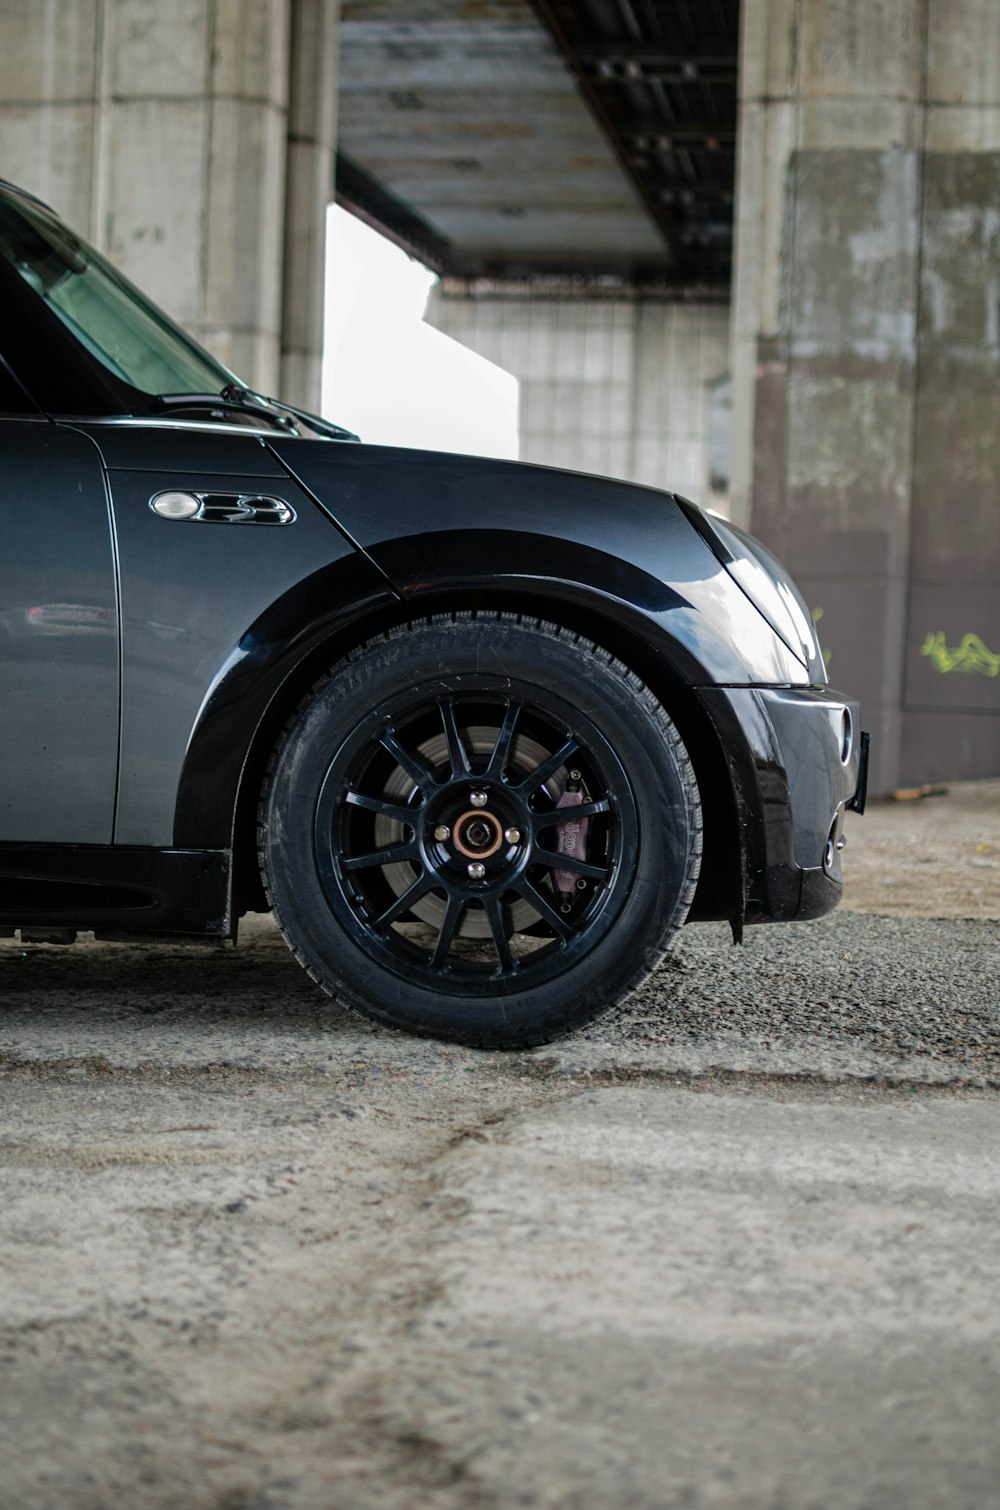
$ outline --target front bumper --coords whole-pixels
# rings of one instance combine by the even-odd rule
[[[841,899],[843,882],[841,860],[845,811],[849,806],[863,808],[867,764],[857,702],[829,688],[705,688],[699,693],[720,737],[733,783],[742,852],[743,894],[740,922],[750,923],[815,918],[832,910]]]

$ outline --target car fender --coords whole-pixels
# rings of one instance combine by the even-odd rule
[[[315,573],[278,599],[247,631],[219,671],[193,730],[179,783],[174,826],[174,845],[231,847],[236,853],[237,888],[244,897],[255,884],[255,814],[270,758],[296,705],[328,668],[365,641],[402,621],[476,606],[485,612],[517,611],[557,622],[598,642],[636,669],[670,710],[692,757],[703,793],[714,793],[706,815],[706,862],[694,916],[730,917],[743,911],[738,892],[745,856],[740,815],[759,814],[759,793],[752,777],[754,759],[738,724],[726,730],[726,751],[695,687],[705,668],[687,646],[667,633],[651,615],[666,613],[674,606],[664,599],[664,587],[633,569],[617,572],[618,593],[597,589],[572,578],[449,571],[445,586],[423,580],[400,594],[389,592],[374,568],[368,577],[369,595],[344,602],[345,581],[334,566]],[[657,602],[638,605],[620,595],[627,581],[638,597],[638,588],[657,588]]]
[[[336,657],[366,636],[362,624],[376,625],[398,609],[400,599],[371,564],[352,554],[306,576],[269,605],[246,630],[220,666],[205,697],[190,735],[178,783],[173,832],[175,846],[231,847],[236,800],[250,753],[261,730],[269,730],[271,747],[296,701]]]
[[[705,684],[806,685],[810,676],[724,568],[670,493],[607,479],[519,463],[383,447],[298,440],[267,443],[297,482],[407,599],[440,590],[472,590],[522,579],[561,582],[631,606],[685,654],[688,680]]]
[[[615,629],[652,648],[672,674],[690,685],[702,669],[684,645],[651,628],[646,614],[625,600],[569,579],[455,572],[443,583],[420,582],[402,593],[391,588],[380,570],[368,562],[363,595],[357,593],[359,563],[356,557],[329,565],[302,580],[273,603],[250,625],[219,667],[190,736],[178,788],[173,843],[229,845],[234,807],[251,748],[262,739],[271,748],[294,705],[322,673],[358,645],[393,624],[457,607],[514,608],[565,622],[585,614],[593,636],[601,642],[615,639]]]
[[[557,616],[557,605],[575,605],[616,623],[647,642],[687,685],[789,684],[804,671],[736,586],[719,570],[700,583],[677,589],[634,562],[574,540],[535,533],[487,528],[428,531],[420,536],[380,541],[367,555],[417,613],[425,602],[447,594],[463,600],[488,601],[492,595],[529,595],[546,617],[546,598],[553,604],[547,616]]]

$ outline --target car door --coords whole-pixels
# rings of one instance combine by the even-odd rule
[[[43,419],[7,415],[0,387],[0,842],[108,844],[113,836],[119,737],[119,644],[112,524],[100,455],[92,440]]]

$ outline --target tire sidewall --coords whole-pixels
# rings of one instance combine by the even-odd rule
[[[435,1036],[496,1045],[543,1041],[593,1017],[652,966],[685,916],[693,886],[691,875],[697,798],[689,766],[675,731],[641,684],[604,654],[545,627],[509,621],[476,619],[471,622],[430,622],[401,637],[373,643],[328,677],[292,720],[275,760],[262,811],[263,859],[270,897],[285,933],[310,972],[326,989],[388,1025]],[[438,688],[465,674],[520,681],[567,702],[600,730],[624,767],[639,819],[638,853],[631,888],[611,929],[566,973],[537,986],[493,996],[436,993],[401,978],[374,961],[331,913],[314,859],[314,822],[319,791],[336,752],[379,703],[401,689],[433,681]]]

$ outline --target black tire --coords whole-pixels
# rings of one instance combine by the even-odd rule
[[[511,614],[461,613],[403,626],[365,645],[326,675],[297,709],[270,763],[259,813],[259,851],[266,892],[291,950],[322,987],[385,1025],[477,1046],[522,1047],[542,1043],[589,1021],[631,991],[658,962],[685,918],[695,891],[701,854],[701,812],[693,769],[672,721],[641,681],[613,656],[572,632]]]

